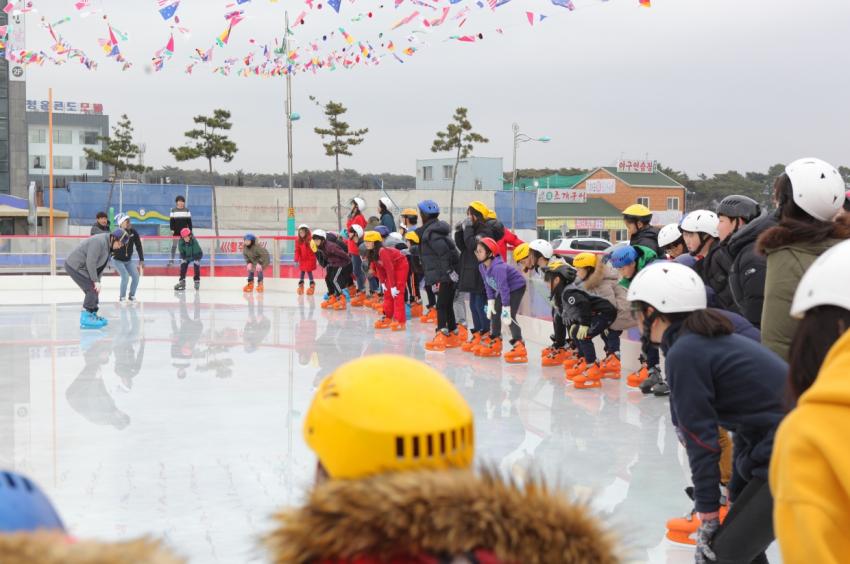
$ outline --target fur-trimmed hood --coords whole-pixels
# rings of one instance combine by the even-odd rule
[[[604,298],[617,308],[617,317],[610,327],[614,330],[621,331],[636,326],[636,321],[631,314],[631,305],[627,298],[627,290],[619,282],[619,274],[610,264],[600,259],[593,273],[583,282],[583,289],[589,293]]]
[[[832,231],[827,239],[819,241],[812,241],[803,233],[791,228],[782,221],[777,225],[766,230],[759,237],[757,243],[758,252],[766,255],[783,248],[794,247],[820,254],[835,244],[836,240],[850,239],[850,216],[841,216],[834,223]]]
[[[186,560],[175,555],[158,542],[146,538],[123,542],[112,543],[89,541],[73,541],[61,534],[47,532],[0,534],[0,562],[6,564],[185,564]]]
[[[458,555],[481,549],[490,552],[501,562],[530,564],[541,563],[569,563],[606,564],[620,561],[616,540],[599,518],[595,517],[587,506],[569,501],[559,492],[550,490],[539,480],[522,487],[503,481],[493,470],[477,474],[467,470],[389,473],[361,480],[333,480],[314,487],[304,507],[283,511],[276,515],[277,529],[265,539],[273,563],[311,563],[326,559],[349,559],[361,556],[383,561],[420,555]]]

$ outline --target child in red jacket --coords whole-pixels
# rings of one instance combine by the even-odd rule
[[[390,328],[394,331],[404,331],[406,326],[405,291],[408,274],[408,260],[397,248],[383,246],[381,234],[375,231],[367,231],[364,236],[364,243],[367,249],[367,258],[382,286],[384,292],[383,317],[374,324],[376,329]]]
[[[295,248],[295,260],[298,264],[300,272],[300,278],[297,291],[298,295],[304,295],[304,282],[305,274],[309,275],[309,288],[306,293],[309,295],[313,295],[315,291],[315,284],[313,276],[313,272],[317,267],[317,262],[315,254],[312,249],[310,244],[312,239],[311,231],[307,225],[303,224],[298,227],[298,237]]]

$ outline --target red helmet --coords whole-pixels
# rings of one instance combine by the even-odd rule
[[[497,242],[493,239],[489,237],[484,238],[480,239],[479,243],[489,250],[491,255],[495,256],[499,254],[499,248]]]

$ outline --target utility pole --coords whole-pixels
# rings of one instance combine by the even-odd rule
[[[292,90],[291,86],[292,70],[292,66],[288,64],[286,76],[286,102],[285,106],[287,129],[287,155],[288,177],[288,205],[287,228],[287,236],[295,236],[295,214],[293,188],[293,156],[292,145],[293,141],[292,130]],[[288,38],[290,30],[288,20],[288,10],[285,13],[285,30],[283,42],[283,56],[288,58]]]

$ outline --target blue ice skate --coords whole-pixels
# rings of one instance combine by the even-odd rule
[[[87,311],[82,311],[80,319],[80,329],[100,329],[106,326],[109,323],[106,319],[98,316],[94,313]]]

